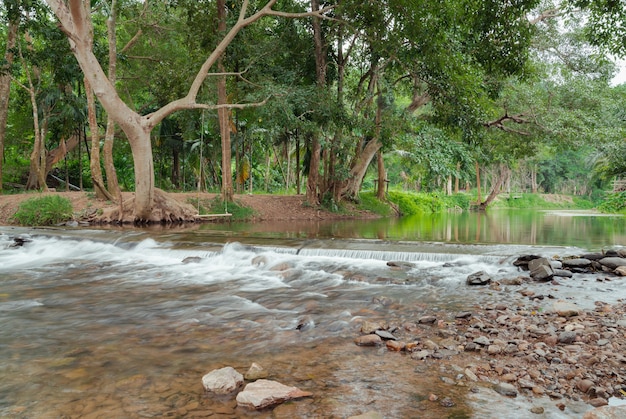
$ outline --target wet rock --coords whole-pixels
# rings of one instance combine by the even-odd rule
[[[381,323],[368,321],[364,321],[362,325],[361,326],[361,333],[368,334],[374,333],[375,331],[380,330],[384,330],[388,327],[385,325]]]
[[[376,330],[374,333],[379,336],[384,340],[397,340],[397,338],[392,334],[386,331],[382,330]]]
[[[201,259],[203,258],[195,256],[191,256],[183,259],[182,262],[184,264],[199,263],[203,260]]]
[[[517,276],[519,277],[511,278],[506,278],[501,280],[500,283],[503,285],[521,285],[529,278],[522,276]]]
[[[476,375],[471,369],[467,368],[464,371],[465,376],[470,380],[476,382],[478,381],[478,377]]]
[[[472,313],[470,312],[460,312],[462,313],[457,313],[455,316],[455,318],[460,319],[466,319],[471,317],[472,315]]]
[[[436,322],[437,320],[438,319],[434,316],[422,316],[418,321],[418,323],[423,324],[431,324]]]
[[[238,406],[250,409],[257,410],[276,405],[288,400],[312,396],[312,393],[300,390],[299,388],[287,386],[275,381],[261,379],[251,383],[247,384],[243,391],[237,395],[236,400]]]
[[[253,266],[263,266],[267,265],[268,261],[266,257],[264,256],[257,256],[253,258],[251,262]]]
[[[260,379],[269,377],[268,376],[268,371],[263,368],[262,366],[256,363],[252,363],[250,367],[246,373],[244,375],[245,379],[249,381],[254,381]]]
[[[225,367],[220,369],[214,370],[202,377],[203,386],[206,391],[218,394],[228,394],[234,391],[243,384],[243,376],[231,367]]]
[[[507,383],[501,383],[503,382],[499,383],[494,386],[494,390],[500,394],[503,395],[511,397],[516,397],[518,393],[518,392],[515,386],[511,384]]]
[[[626,258],[614,257],[608,257],[599,260],[600,264],[607,267],[611,269],[615,269],[621,266],[626,266]]]
[[[581,310],[578,306],[572,303],[561,300],[557,300],[553,305],[553,311],[557,313],[560,317],[571,317],[580,315]]]
[[[514,266],[517,266],[523,269],[528,270],[528,265],[530,261],[536,259],[540,258],[540,256],[534,255],[520,255],[513,263]]]
[[[599,397],[591,399],[587,402],[591,405],[595,407],[607,406],[608,405],[608,401],[606,399]]]
[[[389,340],[385,342],[387,349],[391,351],[401,351],[405,349],[407,345],[403,342],[399,342],[395,340]]]
[[[315,326],[315,322],[311,316],[306,315],[299,319],[297,323],[296,330],[299,330],[303,332],[313,329]]]
[[[421,360],[426,358],[431,355],[431,352],[427,350],[420,350],[422,351],[418,351],[411,354],[411,358],[414,359]]]
[[[530,409],[531,413],[536,414],[543,414],[544,412],[544,408],[539,406],[535,406]]]
[[[592,262],[591,260],[584,258],[574,258],[570,259],[565,259],[563,262],[563,267],[568,268],[585,268],[590,266]]]
[[[488,274],[483,271],[479,271],[468,276],[466,281],[467,285],[473,286],[482,285],[486,285],[490,283],[492,279],[491,278]]]
[[[369,335],[364,335],[357,337],[354,341],[356,345],[361,346],[377,346],[382,344],[382,338],[379,336],[375,334],[367,334]]]
[[[592,410],[585,413],[582,419],[622,419],[626,417],[626,406],[603,406]]]
[[[626,266],[620,266],[614,270],[614,273],[620,276],[626,276]]]
[[[573,273],[571,271],[562,269],[554,269],[554,276],[557,277],[562,277],[569,278],[573,277]]]
[[[455,405],[454,401],[450,398],[449,397],[445,397],[440,401],[440,405],[444,407],[451,407],[455,406]]]
[[[349,419],[384,419],[384,416],[378,412],[372,411],[371,412],[367,412],[356,416],[351,416],[347,418]]]
[[[547,281],[551,279],[554,275],[554,271],[550,264],[550,261],[546,258],[540,258],[531,260],[528,264],[528,267],[530,271],[530,275],[534,280],[539,281]]]
[[[387,261],[387,266],[404,269],[407,270],[411,269],[415,266],[413,263],[401,261]]]

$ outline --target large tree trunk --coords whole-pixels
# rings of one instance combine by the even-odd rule
[[[233,197],[232,171],[231,168],[232,163],[230,129],[230,111],[226,108],[218,108],[218,116],[221,138],[222,160],[222,199],[226,202],[233,202]],[[226,30],[226,9],[225,0],[217,0],[218,22],[218,31],[223,34]],[[228,104],[226,88],[226,80],[225,76],[220,76],[217,83],[218,99],[218,105]],[[218,60],[218,72],[225,73],[223,62],[224,54],[222,54]]]
[[[106,126],[104,143],[102,151],[106,176],[106,186],[109,193],[121,201],[121,191],[114,164],[113,153],[115,126],[115,122],[110,114],[107,111],[107,126]],[[116,19],[116,0],[111,0],[111,6],[110,15],[107,21],[108,47],[109,48],[108,55],[109,59],[108,72],[108,78],[113,87],[116,82],[117,54]]]
[[[321,144],[317,133],[313,135],[311,142],[310,154],[309,173],[307,181],[307,203],[311,205],[319,205],[320,199],[318,192],[320,179],[319,172],[321,149]],[[314,45],[316,68],[316,78],[318,88],[324,88],[326,84],[326,76],[327,64],[324,50],[323,37],[319,18],[313,17],[312,23],[314,38]],[[311,8],[314,13],[320,9],[319,0],[311,0]]]
[[[509,170],[507,166],[503,164],[500,164],[496,181],[492,186],[490,193],[485,201],[480,203],[479,208],[481,210],[485,210],[493,201],[497,197],[500,192],[502,186],[505,181],[509,175]]]
[[[380,149],[377,154],[378,178],[378,183],[377,198],[381,201],[385,199],[386,185],[387,184],[386,173],[384,163],[383,154]]]
[[[99,129],[96,117],[96,107],[93,92],[87,78],[84,78],[85,92],[87,98],[88,110],[88,119],[91,136],[91,144],[90,167],[91,175],[95,193],[98,199],[103,199],[114,200],[114,198],[109,194],[104,185],[100,163],[100,142]]]
[[[8,22],[7,33],[7,41],[5,55],[4,54],[5,64],[0,69],[0,193],[2,193],[3,187],[2,179],[3,175],[4,149],[7,122],[11,80],[11,75],[9,70],[14,60],[13,48],[15,47],[17,38],[18,22],[12,20]]]

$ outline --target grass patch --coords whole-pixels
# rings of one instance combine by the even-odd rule
[[[200,215],[218,214],[229,213],[233,215],[223,221],[243,221],[251,219],[254,215],[254,211],[250,208],[239,204],[236,202],[229,202],[225,205],[224,201],[220,198],[216,198],[212,199],[189,199],[188,202],[189,203],[198,209]]]
[[[371,212],[383,216],[389,216],[393,215],[392,209],[388,203],[379,200],[376,196],[375,192],[371,191],[367,192],[364,192],[359,195],[359,199],[360,201],[358,207],[359,209]]]
[[[389,200],[397,205],[402,215],[406,216],[420,214],[428,214],[442,212],[448,209],[455,209],[459,208],[465,210],[469,208],[470,202],[470,197],[465,194],[457,194],[449,196],[441,195],[438,193],[418,193],[395,191],[390,191],[388,194]]]
[[[607,193],[604,199],[600,205],[598,205],[598,210],[605,213],[621,213],[626,214],[626,191],[620,191],[622,192]]]
[[[535,193],[520,193],[516,194],[501,194],[493,204],[493,207],[517,209],[589,209],[594,207],[593,203],[588,199],[582,197],[578,197],[566,195],[546,195]]]
[[[22,226],[52,226],[72,219],[73,213],[73,208],[70,200],[66,198],[56,195],[52,195],[29,199],[21,203],[12,218],[13,221]]]

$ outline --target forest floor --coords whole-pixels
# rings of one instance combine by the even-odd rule
[[[319,207],[308,206],[304,195],[245,195],[235,195],[235,201],[238,205],[250,208],[254,212],[250,221],[313,220],[327,220],[357,218],[362,219],[380,218],[377,214],[361,210],[349,205],[342,212],[332,212]],[[47,195],[59,195],[67,198],[71,201],[75,217],[80,218],[85,214],[114,207],[118,205],[110,201],[96,199],[92,192],[34,192],[8,195],[0,195],[0,225],[13,225],[11,219],[23,201]],[[212,193],[184,192],[186,193],[168,193],[169,196],[180,202],[197,207],[198,203],[202,206],[206,206],[206,202],[215,199],[219,195]],[[126,192],[122,194],[124,200],[129,200],[134,194],[130,192]]]

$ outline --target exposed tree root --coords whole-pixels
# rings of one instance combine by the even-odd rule
[[[177,201],[169,196],[166,192],[155,188],[154,195],[152,212],[150,218],[146,220],[141,220],[136,218],[134,212],[134,197],[123,202],[121,206],[119,206],[104,209],[102,213],[90,215],[88,221],[93,223],[110,224],[172,224],[198,221],[197,210],[191,205]],[[120,217],[120,207],[123,211]]]

